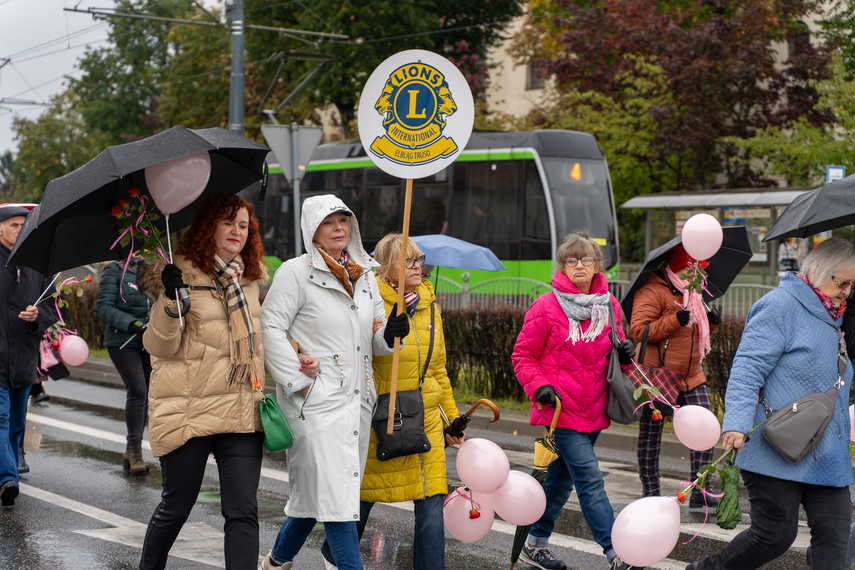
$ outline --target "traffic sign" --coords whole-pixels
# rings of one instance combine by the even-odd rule
[[[322,139],[323,131],[320,127],[306,126],[299,126],[294,123],[290,125],[279,125],[267,124],[261,126],[262,133],[268,145],[274,154],[288,181],[293,184],[295,178],[302,178],[302,174],[314,151]],[[294,159],[295,137],[296,139],[297,156],[296,165]]]

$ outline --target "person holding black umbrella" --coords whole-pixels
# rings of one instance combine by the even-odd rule
[[[552,278],[554,294],[544,295],[535,300],[527,313],[512,355],[515,373],[531,401],[531,425],[551,426],[557,400],[561,397],[562,402],[554,437],[558,458],[547,467],[545,512],[531,528],[520,557],[524,562],[545,570],[565,570],[566,564],[556,558],[548,546],[555,522],[574,488],[578,495],[583,514],[596,542],[601,546],[612,570],[625,570],[630,567],[619,559],[612,545],[611,532],[615,520],[614,511],[605,492],[603,477],[593,448],[600,434],[612,424],[606,413],[608,394],[607,370],[612,351],[610,312],[614,312],[618,338],[623,339],[616,348],[621,367],[628,370],[635,352],[632,342],[625,339],[620,323],[621,310],[617,300],[609,293],[601,247],[585,232],[569,234],[559,246],[556,257],[556,271]]]
[[[261,340],[261,311],[258,285],[266,279],[258,224],[251,205],[239,196],[222,192],[204,199],[189,230],[178,245],[174,261],[156,273],[147,265],[139,269],[137,282],[140,290],[155,299],[149,322],[143,334],[143,345],[152,357],[149,430],[152,453],[161,460],[163,496],[151,518],[145,535],[140,564],[140,570],[164,569],[171,548],[199,495],[209,454],[213,454],[217,464],[225,525],[224,547],[227,570],[254,570],[258,565],[259,537],[257,493],[261,472],[263,435],[258,404],[262,397],[265,372]],[[189,309],[180,321],[179,312],[184,313],[176,298],[188,290]]]
[[[707,311],[702,302],[688,303],[689,291],[686,279],[681,278],[692,259],[679,242],[666,256],[667,263],[653,273],[635,294],[630,321],[630,333],[634,339],[642,339],[648,329],[648,345],[643,364],[678,371],[684,375],[675,405],[697,405],[711,410],[705,375],[699,364],[710,349],[710,334],[721,322],[721,317],[715,307]],[[637,445],[637,456],[644,497],[660,495],[659,459],[663,427],[661,415],[654,419],[654,412],[646,405],[639,421],[639,435]],[[693,479],[703,466],[713,460],[713,449],[690,452],[691,470],[689,480]],[[702,492],[695,488],[690,497],[690,508],[702,508],[706,504]],[[707,496],[706,505],[716,506],[717,499]]]

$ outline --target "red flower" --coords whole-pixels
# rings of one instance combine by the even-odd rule
[[[139,195],[139,191],[136,186],[132,186],[128,193],[131,197],[136,197]]]
[[[55,340],[53,343],[52,348],[52,350],[56,351],[59,350],[60,344],[60,342]]]
[[[655,408],[652,414],[652,420],[657,421],[659,421],[663,419],[663,417],[662,412]]]
[[[128,208],[130,204],[128,204],[130,203],[126,200],[123,199],[118,202],[118,206],[123,210]]]
[[[111,211],[111,216],[119,218],[125,217],[123,215],[123,209],[118,206],[115,206]]]
[[[473,508],[469,510],[469,518],[471,519],[475,519],[480,518],[481,514],[477,509]]]
[[[87,283],[91,283],[93,280],[92,276],[91,275],[87,275],[84,279],[83,281]]]
[[[684,503],[686,498],[688,494],[688,491],[684,491],[677,493],[677,499],[681,504]]]
[[[709,262],[705,260],[703,260],[699,262],[699,266],[703,269],[705,269],[709,266]]]

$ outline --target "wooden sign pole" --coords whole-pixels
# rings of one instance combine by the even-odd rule
[[[406,179],[406,189],[400,258],[398,285],[397,310],[399,315],[405,312],[404,296],[406,279],[406,262],[408,247],[408,240],[413,179]],[[395,336],[394,340],[389,405],[387,429],[387,434],[392,436],[393,430],[400,348],[400,338]]]

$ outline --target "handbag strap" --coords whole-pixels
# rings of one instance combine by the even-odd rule
[[[434,345],[435,333],[435,329],[434,325],[435,319],[435,302],[431,302],[430,307],[429,345],[423,370],[419,380],[419,388],[421,389],[422,386],[427,373],[428,368],[431,358]]]
[[[849,358],[847,352],[842,332],[840,327],[834,326],[832,327],[840,334],[838,354],[836,359],[837,363],[838,376],[833,388],[838,390],[843,385],[842,376],[845,371]],[[772,411],[765,400],[764,387],[761,387],[758,393],[758,402],[764,406],[767,417],[771,415]]]

